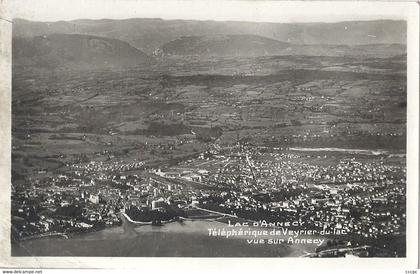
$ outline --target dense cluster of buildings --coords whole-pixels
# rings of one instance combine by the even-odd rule
[[[108,226],[121,224],[124,211],[135,221],[144,222],[164,221],[180,216],[187,216],[190,207],[206,209],[251,220],[282,221],[298,221],[304,228],[331,231],[338,231],[342,234],[365,238],[377,238],[386,235],[399,235],[405,231],[405,166],[381,157],[349,157],[329,156],[325,153],[306,153],[239,145],[227,148],[216,147],[198,156],[166,169],[153,168],[142,162],[125,163],[120,161],[96,162],[69,165],[66,171],[47,175],[45,179],[37,179],[26,186],[14,186],[12,194],[12,213],[13,235],[20,239],[33,236],[94,230]]]

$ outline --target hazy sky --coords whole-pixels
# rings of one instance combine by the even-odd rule
[[[407,14],[407,5],[403,3],[387,2],[312,2],[260,1],[198,0],[175,0],[159,1],[146,0],[140,1],[134,0],[12,0],[9,2],[7,18],[21,18],[38,21],[52,21],[80,19],[84,18],[93,19],[155,18],[172,19],[222,20],[269,22],[330,22],[354,20],[391,19],[404,19],[404,15]]]

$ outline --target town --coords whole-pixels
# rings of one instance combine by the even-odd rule
[[[293,29],[307,26],[299,23],[290,27],[254,23],[256,32],[246,33],[250,23],[222,22],[216,28],[220,36],[206,30],[208,22],[141,19],[123,20],[101,20],[45,23],[20,20],[13,23],[12,115],[11,222],[12,254],[19,256],[141,256],[322,257],[405,257],[406,253],[407,52],[405,21],[345,22],[318,25],[337,44],[307,44],[286,39]],[[208,228],[225,230],[229,224],[260,224],[252,229],[258,232],[268,229],[302,231],[294,242],[274,245],[250,245],[245,238],[208,237]],[[395,31],[395,43],[389,43],[389,36],[380,43],[359,45],[357,36],[370,37],[366,31],[359,32],[361,23],[368,29]],[[271,37],[274,26],[283,37]],[[166,25],[161,32],[156,30],[162,24]],[[351,37],[357,44],[346,43]],[[318,30],[311,37],[321,37]],[[94,28],[79,34],[85,27]],[[267,34],[259,33],[268,26]]]
[[[326,235],[337,237],[337,230],[342,231],[339,239],[360,244],[370,243],[374,240],[384,243],[387,238],[402,236],[405,230],[405,167],[398,157],[386,155],[364,155],[332,152],[312,153],[280,148],[257,147],[243,142],[239,142],[231,146],[223,148],[216,146],[201,154],[164,169],[152,167],[141,161],[128,163],[122,161],[77,163],[68,166],[66,171],[41,180],[36,180],[29,188],[16,186],[12,190],[12,210],[13,236],[20,240],[59,233],[66,235],[73,232],[82,232],[98,230],[110,226],[120,226],[124,217],[141,224],[159,225],[168,221],[181,221],[185,218],[213,218],[223,216],[230,218],[219,220],[231,222],[232,217],[244,220],[300,224],[297,229],[321,231]]]

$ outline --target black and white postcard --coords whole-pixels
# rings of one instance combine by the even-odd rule
[[[383,266],[417,266],[418,200],[418,5],[404,2],[168,1],[93,1],[10,1],[2,25],[2,86],[1,211],[7,215],[2,221],[2,261],[7,265],[54,267],[59,262],[66,266],[107,266],[133,258],[146,261],[148,257],[182,258],[272,258],[274,264],[295,263],[312,265],[334,260],[338,263],[359,262],[368,266],[374,262]]]

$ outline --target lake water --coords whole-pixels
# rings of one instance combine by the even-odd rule
[[[228,257],[297,257],[314,250],[317,245],[294,245],[278,244],[274,245],[262,244],[249,244],[245,237],[239,238],[209,237],[208,228],[227,228],[227,225],[216,221],[206,220],[187,220],[182,223],[174,222],[159,227],[147,225],[143,226],[137,226],[125,220],[122,226],[109,228],[96,232],[73,235],[68,239],[57,237],[42,238],[20,242],[12,245],[12,256],[98,256],[121,257]]]

